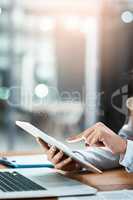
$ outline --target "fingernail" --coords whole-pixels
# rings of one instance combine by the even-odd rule
[[[39,142],[40,142],[39,138],[36,138],[36,141]]]
[[[76,138],[73,136],[69,137],[68,136],[67,140],[72,140]]]
[[[62,150],[60,150],[60,154],[63,155],[64,154]]]
[[[56,147],[54,146],[52,146],[52,151],[55,151],[56,149]]]
[[[72,159],[71,157],[70,157],[66,160],[65,161],[66,163],[73,160]]]
[[[86,137],[84,136],[81,138],[84,140],[86,140]]]

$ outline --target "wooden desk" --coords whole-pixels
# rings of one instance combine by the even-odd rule
[[[113,190],[128,189],[133,189],[133,173],[128,173],[123,169],[115,169],[117,170],[113,170],[107,171],[102,174],[85,173],[83,174],[66,174],[66,176],[70,177],[77,180],[81,181],[81,182],[94,187],[98,189],[100,191],[109,191]],[[0,155],[2,156],[19,155],[32,155],[37,153],[4,153]],[[1,165],[0,164],[0,169],[4,169],[5,167]],[[53,200],[53,197],[52,199]],[[55,197],[54,199],[55,200]]]

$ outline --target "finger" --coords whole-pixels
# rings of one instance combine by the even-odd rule
[[[111,149],[111,145],[110,140],[107,135],[103,135],[101,138],[102,143],[103,141],[104,146],[105,146],[110,149]]]
[[[72,158],[68,157],[70,158],[68,158],[56,165],[55,166],[56,169],[62,169],[67,165],[72,162]]]
[[[89,127],[86,131],[85,129],[83,137],[85,139],[86,138],[94,132],[100,129],[102,129],[100,128],[104,126],[103,125],[100,121],[99,123],[97,123],[90,128]]]
[[[97,129],[95,133],[94,137],[92,137],[90,141],[90,145],[93,146],[101,147],[105,146],[102,140],[101,139],[102,132],[98,129]]]
[[[49,148],[48,144],[43,141],[39,138],[36,138],[37,143],[43,147],[46,152],[47,150],[48,152]]]
[[[78,142],[82,140],[84,140],[85,137],[89,135],[93,130],[94,132],[94,126],[90,128],[89,128],[83,132],[77,135],[69,137],[67,140],[68,143],[73,143]]]
[[[109,135],[105,133],[105,131],[101,129],[100,129],[98,134],[96,135],[98,135],[98,139],[97,144],[98,142],[99,146],[108,146],[108,141],[110,145],[110,138],[108,138]]]
[[[100,145],[101,146],[102,141],[100,140],[102,135],[103,135],[102,132],[103,134],[104,125],[101,123],[96,123],[94,126],[94,130],[93,128],[91,132],[91,129],[90,132],[85,134],[84,137],[85,141],[88,141],[86,142],[90,144],[88,145],[92,145],[90,146],[97,144],[99,146]]]
[[[53,160],[51,160],[54,165],[56,165],[56,164],[61,162],[63,158],[64,154],[62,151],[60,151],[51,159]]]
[[[80,133],[80,134],[68,137],[66,141],[69,143],[73,143],[78,142],[82,140],[83,140],[83,136],[84,132]]]
[[[115,134],[110,128],[103,124],[104,125],[100,128],[107,133],[110,133],[114,135]]]
[[[57,149],[53,146],[52,146],[47,153],[48,160],[51,161],[52,161],[52,160],[56,153]]]
[[[101,133],[100,128],[95,129],[87,138],[85,138],[86,143],[90,146],[101,147],[105,145],[103,143],[100,139]]]
[[[49,148],[48,144],[41,139],[40,138],[36,138],[36,141],[43,146],[47,148]]]
[[[95,131],[93,131],[89,136],[85,138],[86,143],[87,143],[91,146],[98,141],[96,141],[97,135],[96,136],[97,132]],[[93,143],[92,144],[92,142],[93,142]]]
[[[84,139],[90,135],[94,130],[102,126],[102,127],[106,126],[102,123],[100,122],[98,123],[97,123],[83,132],[77,135],[69,137],[68,139],[67,137],[67,142],[72,143],[78,142]]]
[[[87,138],[92,135],[92,133],[96,131],[95,129],[90,129],[88,133],[87,131],[83,136],[83,139],[86,141]]]

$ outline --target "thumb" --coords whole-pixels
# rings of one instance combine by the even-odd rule
[[[48,144],[43,141],[42,139],[38,138],[36,138],[37,143],[41,145],[39,146],[41,146],[46,150],[50,149],[49,148]]]
[[[68,137],[66,140],[68,143],[74,143],[78,142],[85,139],[84,138],[83,135],[84,137],[84,132],[80,133],[80,134]]]

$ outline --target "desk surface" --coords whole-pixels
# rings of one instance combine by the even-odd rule
[[[83,174],[66,174],[66,176],[70,177],[77,180],[81,181],[81,182],[94,187],[98,189],[100,191],[108,191],[112,190],[127,189],[133,189],[133,173],[128,173],[123,169],[115,169],[117,170],[113,170],[107,171],[102,174],[85,173]],[[32,155],[37,153],[2,153],[1,156],[19,155]],[[0,164],[0,169],[4,169],[5,167],[1,165]]]

